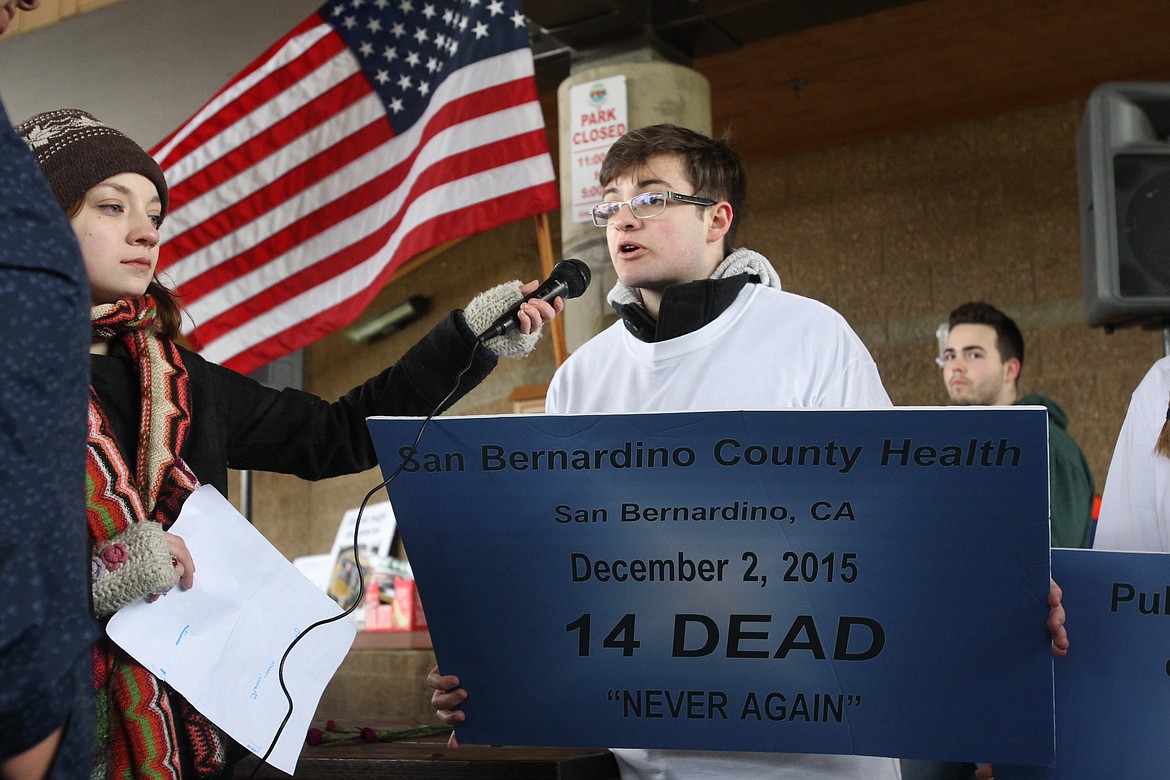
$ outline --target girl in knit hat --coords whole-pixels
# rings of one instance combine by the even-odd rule
[[[532,349],[542,324],[552,319],[563,304],[530,301],[520,306],[520,329],[482,344],[475,336],[538,284],[507,283],[477,296],[465,309],[451,312],[397,362],[332,404],[291,388],[278,392],[176,345],[181,313],[174,295],[155,276],[161,228],[168,209],[168,187],[159,165],[131,139],[84,112],[70,109],[40,114],[15,127],[34,154],[80,243],[91,292],[92,346],[87,475],[93,609],[103,619],[131,601],[156,598],[174,586],[192,588],[197,567],[181,538],[167,532],[189,494],[202,483],[227,493],[227,468],[266,470],[314,479],[367,470],[377,463],[364,421],[370,415],[426,415],[457,400],[489,374],[500,355],[523,355]],[[99,739],[94,777],[215,777],[228,773],[234,745],[174,691],[104,637],[93,653]]]

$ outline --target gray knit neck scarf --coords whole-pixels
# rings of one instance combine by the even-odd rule
[[[764,256],[750,249],[740,248],[728,255],[715,270],[710,279],[727,278],[746,273],[756,276],[764,286],[782,290],[779,274]],[[642,305],[642,298],[639,290],[625,285],[619,281],[608,294],[607,299],[611,306],[636,304]]]

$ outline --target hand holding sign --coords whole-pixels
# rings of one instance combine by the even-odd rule
[[[754,750],[1048,762],[1052,754],[1051,643],[1040,629],[1049,593],[1045,420],[1042,409],[802,411],[438,419],[390,493],[427,609],[438,662],[460,678],[432,673],[433,701],[464,742]],[[398,466],[398,445],[416,421],[375,420],[370,426],[384,469]],[[562,706],[535,719],[519,691],[531,691],[533,679],[560,680]],[[1013,496],[1010,504],[995,507],[950,499],[968,493]],[[1064,616],[1056,605],[1049,616],[1059,634]]]

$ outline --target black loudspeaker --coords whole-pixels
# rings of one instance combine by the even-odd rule
[[[1111,329],[1130,326],[1162,327],[1170,322],[1170,82],[1116,82],[1100,85],[1090,95],[1077,138],[1077,158],[1084,286],[1085,318],[1089,326]]]

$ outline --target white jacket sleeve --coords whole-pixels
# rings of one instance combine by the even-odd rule
[[[1117,441],[1104,488],[1094,544],[1094,549],[1137,551],[1170,552],[1170,459],[1154,454],[1154,445],[1165,420],[1170,392],[1170,358],[1163,358],[1154,364],[1133,394]]]

